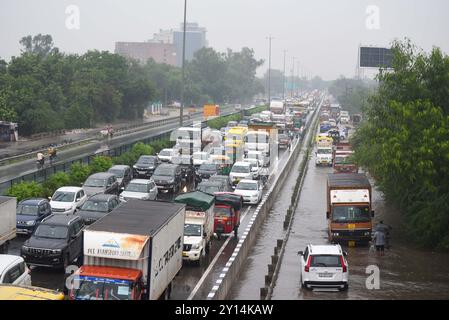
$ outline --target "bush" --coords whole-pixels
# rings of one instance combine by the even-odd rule
[[[7,191],[7,195],[12,197],[16,197],[18,202],[28,198],[37,197],[43,197],[44,195],[44,191],[43,186],[39,184],[33,181],[34,182],[23,182],[16,184],[15,184]]]
[[[235,115],[231,115],[220,117],[215,118],[211,120],[207,121],[207,125],[211,128],[219,130],[221,128],[226,126],[229,121],[240,121],[242,118],[241,114],[233,114]]]
[[[49,197],[53,195],[53,194],[57,189],[61,187],[70,185],[71,181],[70,177],[67,173],[63,172],[59,172],[52,175],[42,184],[43,190],[45,197]]]
[[[70,181],[70,185],[75,186],[81,186],[81,182],[82,184],[87,178],[90,174],[91,170],[91,167],[84,165],[81,163],[74,163],[71,167],[69,175]]]
[[[98,156],[94,157],[89,165],[90,169],[90,174],[101,172],[106,172],[111,166],[112,168],[113,163],[111,158],[106,156]]]

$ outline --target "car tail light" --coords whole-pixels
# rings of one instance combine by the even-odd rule
[[[343,273],[346,273],[347,272],[347,268],[344,261],[343,256],[340,256],[340,260],[342,265],[343,271]]]
[[[309,272],[311,261],[311,257],[309,256],[307,263],[304,270],[305,272]]]

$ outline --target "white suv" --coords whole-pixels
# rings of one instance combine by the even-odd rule
[[[346,258],[347,253],[343,251],[340,245],[313,245],[309,244],[304,251],[299,251],[301,268],[301,282],[302,286],[308,289],[319,288],[336,288],[343,291],[348,289],[348,282],[349,270]]]

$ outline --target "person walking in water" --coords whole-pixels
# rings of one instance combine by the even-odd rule
[[[376,230],[373,236],[373,240],[375,243],[377,254],[383,256],[386,242],[386,235],[383,231],[377,230]]]

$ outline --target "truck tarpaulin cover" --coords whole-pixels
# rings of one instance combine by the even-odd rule
[[[105,258],[129,260],[136,260],[140,258],[143,248],[150,237],[141,235],[122,234],[106,232],[84,230],[84,254],[88,256],[102,257]]]
[[[195,191],[193,192],[185,193],[180,195],[176,197],[174,201],[177,203],[182,203],[187,205],[191,207],[196,207],[200,208],[204,211],[207,211],[214,203],[214,196],[208,194],[200,191]]]
[[[227,205],[231,206],[236,210],[240,210],[242,206],[242,197],[239,195],[231,193],[219,193],[215,195],[215,204],[218,205]]]

